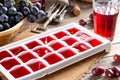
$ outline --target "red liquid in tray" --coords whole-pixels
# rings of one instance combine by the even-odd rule
[[[92,39],[86,42],[90,43],[93,47],[94,47],[99,45],[103,43],[102,42],[96,39]]]
[[[25,67],[21,66],[21,67],[15,69],[9,72],[16,78],[18,78],[24,76],[28,74],[30,74],[30,70],[29,72]]]
[[[68,35],[68,34],[62,31],[59,32],[54,34],[58,39],[62,38],[63,37]]]
[[[21,52],[26,50],[21,46],[18,47],[16,47],[9,50],[15,55],[19,54]]]
[[[49,43],[51,41],[55,39],[49,36],[46,37],[43,37],[39,39],[45,44]]]
[[[6,68],[8,70],[12,68],[13,66],[21,64],[15,59],[8,59],[10,60],[6,60],[2,62],[1,61],[1,65],[5,67],[3,68]]]
[[[7,57],[12,57],[12,56],[9,52],[5,51],[1,51],[0,54],[0,60],[1,60]]]
[[[64,60],[56,54],[51,54],[47,55],[44,59],[50,64],[53,64],[58,62],[62,60]]]
[[[34,49],[33,48],[40,45],[38,42],[34,41],[30,42],[25,45],[30,49]]]
[[[35,62],[27,65],[34,71],[36,71],[42,69],[46,67],[46,65],[39,61]]]
[[[77,40],[71,37],[69,37],[62,40],[65,41],[68,45],[72,45],[73,43],[77,42]]]
[[[72,28],[68,29],[68,32],[72,33],[70,34],[74,34],[79,31],[81,31],[79,29],[75,28]]]
[[[24,62],[26,62],[32,59],[35,59],[36,58],[33,54],[29,52],[26,52],[18,57]]]
[[[66,58],[68,58],[75,55],[76,53],[70,49],[66,49],[58,52],[59,53],[62,55]]]
[[[118,10],[112,7],[99,7],[97,10],[97,7],[95,12],[94,10],[94,32],[104,37],[108,38],[112,38],[114,35],[116,23],[117,18],[118,14],[118,11],[115,10]],[[106,10],[101,13],[100,10],[100,9],[103,10],[103,8],[108,9],[106,8],[111,8],[111,10],[107,11],[109,10]]]
[[[55,50],[57,50],[63,47],[66,47],[64,45],[59,42],[56,41],[54,42],[53,43],[48,46],[50,46]]]
[[[82,52],[91,48],[83,43],[78,43],[74,45],[73,48],[75,48],[80,52]]]
[[[51,52],[48,48],[44,47],[40,47],[33,50],[35,52],[41,57],[50,52]]]

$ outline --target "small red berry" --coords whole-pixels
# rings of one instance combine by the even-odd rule
[[[109,68],[110,69],[106,69],[105,72],[106,77],[111,78],[115,77],[115,75],[113,71]]]
[[[120,54],[115,54],[113,57],[114,61],[116,62],[120,62]]]
[[[114,72],[115,76],[116,77],[120,77],[120,68],[116,66],[114,66],[110,69]]]
[[[80,19],[79,22],[80,25],[85,26],[86,24],[86,22],[82,19]]]
[[[102,75],[104,72],[105,71],[104,68],[100,67],[96,67],[92,69],[92,74],[97,76],[98,75]]]

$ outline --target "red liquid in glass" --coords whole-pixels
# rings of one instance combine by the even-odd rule
[[[97,8],[99,9],[96,8],[95,12],[94,10],[94,32],[106,38],[111,39],[114,35],[116,24],[117,17],[118,15],[118,11],[115,11],[116,9],[112,7],[104,7],[105,9],[110,8],[110,11],[106,10],[104,11],[102,7]],[[103,12],[100,12],[100,10],[103,10]]]
[[[91,48],[83,43],[77,43],[77,44],[72,47],[75,48],[80,52],[82,52]]]
[[[1,51],[0,54],[0,60],[1,60],[7,57],[12,57],[12,56],[9,52],[5,51]]]
[[[42,69],[46,67],[46,65],[39,61],[35,62],[27,65],[34,71],[36,71]]]
[[[68,34],[62,31],[59,32],[54,34],[58,39],[62,38],[63,37],[68,35]]]
[[[44,59],[50,64],[53,64],[58,62],[64,59],[62,59],[62,58],[55,54],[51,54],[47,55]]]
[[[5,67],[3,68],[6,68],[8,70],[12,68],[13,66],[21,64],[15,59],[8,59],[10,60],[6,60],[2,62],[1,61],[1,65]]]
[[[40,45],[38,42],[34,41],[30,42],[25,45],[30,49],[34,49],[33,48]]]
[[[26,62],[32,59],[35,59],[36,58],[33,54],[29,52],[26,52],[18,57],[24,62]]]
[[[75,55],[76,53],[70,49],[66,49],[62,51],[57,52],[59,53],[65,57],[66,58],[68,58]]]
[[[29,72],[25,67],[21,66],[21,67],[15,69],[9,72],[16,78],[18,78],[24,76],[28,74],[30,74],[30,70]]]
[[[39,48],[32,50],[35,52],[41,57],[50,52],[51,52],[48,48],[44,47],[39,47]]]
[[[15,55],[19,54],[21,52],[26,50],[21,46],[18,47],[16,47],[9,50]]]

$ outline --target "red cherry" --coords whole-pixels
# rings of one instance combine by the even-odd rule
[[[108,68],[110,69],[106,69],[105,72],[106,77],[111,78],[115,77],[115,75],[113,71],[111,70],[113,69]]]
[[[114,61],[116,62],[120,62],[120,54],[115,54],[113,57]]]
[[[96,67],[92,69],[92,74],[97,76],[98,75],[102,75],[104,72],[105,71],[104,68],[100,67]]]
[[[110,69],[114,72],[115,77],[120,77],[120,68],[116,66],[114,66]]]

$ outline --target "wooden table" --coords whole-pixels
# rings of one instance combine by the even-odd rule
[[[105,67],[107,67],[114,65],[112,64],[113,60],[111,54],[112,56],[115,53],[120,53],[120,48],[119,50],[120,45],[120,41],[119,37],[120,33],[119,24],[119,19],[118,21],[117,27],[114,40],[112,42],[112,49],[110,53],[106,55],[105,55],[106,53],[105,52],[101,52],[98,54],[81,61],[65,68],[58,71],[52,74],[46,76],[40,79],[37,80],[97,80],[92,78],[94,78],[93,76],[91,79],[91,74],[90,72],[93,67],[92,65],[96,66],[97,65],[104,65],[108,64],[109,65]],[[71,4],[78,4],[80,6],[82,11],[80,15],[78,16],[72,16],[71,14],[67,14],[65,17],[65,18],[61,23],[56,25],[57,24],[51,24],[47,27],[49,27],[48,30],[51,29],[64,25],[69,23],[74,22],[78,23],[80,19],[83,19],[87,21],[89,18],[89,14],[92,13],[92,6],[91,4],[81,3],[80,1],[72,0],[70,1],[74,2]],[[32,23],[27,23],[27,24],[22,31],[15,36],[16,37],[9,42],[15,42],[22,39],[32,36],[36,35],[37,34],[33,33],[30,32],[34,25],[34,24],[38,24],[37,23],[31,24]],[[100,59],[100,61],[104,61],[107,62],[106,64],[93,64],[99,60]],[[53,5],[50,3],[54,3],[50,1],[52,0],[47,1],[47,6]],[[3,76],[0,72],[0,76],[1,75],[3,80],[7,80],[4,75]],[[89,29],[92,30],[92,27],[91,26],[87,26],[85,27]],[[108,56],[111,56],[110,59],[110,60],[108,63],[107,60],[109,58]],[[86,71],[87,73],[83,78],[83,75]],[[120,64],[115,64],[118,65]],[[103,56],[104,56],[103,58],[102,56]],[[102,58],[101,60],[101,56]],[[107,80],[106,78],[105,80]]]

